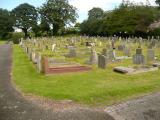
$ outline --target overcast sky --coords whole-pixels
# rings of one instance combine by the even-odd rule
[[[78,12],[79,16],[78,21],[80,21],[80,22],[87,18],[88,11],[94,7],[99,7],[103,9],[104,10],[111,10],[118,6],[122,1],[123,0],[69,0],[70,4],[71,4],[77,8],[78,10]],[[0,8],[2,8],[6,9],[11,10],[18,5],[22,3],[28,3],[33,5],[37,7],[41,6],[46,0],[0,0]],[[132,1],[137,2],[141,2],[146,3],[146,0],[129,0]],[[149,0],[152,5],[155,5],[155,0]]]

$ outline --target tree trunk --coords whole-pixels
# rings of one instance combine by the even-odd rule
[[[56,35],[59,29],[59,25],[57,24],[53,24],[52,32],[52,36]]]
[[[22,31],[23,31],[25,35],[25,39],[29,38],[28,37],[28,32],[26,28],[23,28]]]

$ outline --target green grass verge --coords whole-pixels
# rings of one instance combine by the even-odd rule
[[[124,75],[112,72],[112,68],[115,66],[122,65],[126,66],[131,65],[131,60],[126,60],[120,63],[110,64],[106,70],[101,70],[96,67],[94,67],[92,71],[83,73],[65,74],[59,75],[45,76],[37,72],[34,65],[29,61],[27,57],[19,46],[14,46],[13,59],[13,79],[18,89],[27,94],[32,94],[49,98],[56,100],[68,100],[66,99],[72,100],[76,102],[85,104],[90,105],[107,105],[134,97],[147,93],[160,90],[160,71],[146,73],[135,75]]]

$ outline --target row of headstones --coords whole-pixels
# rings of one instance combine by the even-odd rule
[[[112,59],[115,58],[114,51],[113,50],[107,51],[104,49],[102,55],[104,55],[105,57],[108,57],[110,59],[110,58]],[[76,57],[76,51],[75,51],[75,47],[71,46],[69,49],[70,50],[69,55],[68,55],[69,57]],[[142,55],[140,55],[139,54],[137,55],[136,53],[135,57],[133,57],[134,59],[133,61],[143,61],[143,58]],[[93,54],[91,56],[92,59],[91,59],[91,63],[95,63],[95,59],[92,58],[96,58],[95,56],[97,55],[95,55],[95,52],[93,52]],[[139,62],[134,62],[134,63],[139,63]],[[107,54],[107,55],[106,55]],[[140,56],[141,56],[141,57]],[[140,63],[141,63],[141,62]]]
[[[137,48],[136,50],[136,54],[132,56],[134,57],[132,58],[133,60],[133,64],[137,64],[138,65],[147,63],[146,62],[145,57],[142,53],[142,49],[141,48]],[[107,56],[106,56],[102,54],[98,54],[98,67],[104,69],[106,68],[107,62],[107,58],[108,60]],[[155,53],[153,49],[148,49],[147,54],[147,62],[151,62],[155,60]]]

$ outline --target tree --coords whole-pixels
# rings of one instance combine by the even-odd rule
[[[8,36],[8,33],[13,31],[13,21],[9,11],[2,9],[0,9],[0,38],[4,39],[5,38]]]
[[[158,4],[160,7],[160,0],[157,0],[155,1],[157,5]]]
[[[48,22],[42,17],[41,19],[40,28],[40,29],[44,37],[45,36],[50,35],[50,26]]]
[[[140,4],[139,5],[129,2],[123,2],[119,7],[111,11],[109,11],[103,12],[103,16],[102,14],[102,10],[97,10],[97,8],[93,8],[93,9],[89,11],[88,16],[89,14],[88,20],[85,20],[80,26],[82,35],[83,34],[85,34],[94,36],[101,35],[106,36],[111,35],[111,36],[115,35],[120,36],[132,36],[130,35],[139,36],[144,36],[144,38],[147,34],[149,25],[156,20],[159,20],[160,16],[159,11],[157,8],[157,7],[152,6],[148,6]]]
[[[38,15],[36,8],[34,6],[27,4],[29,3],[25,3],[23,4],[22,4],[12,10],[12,13],[14,17],[15,21],[15,27],[20,28],[18,29],[22,29],[22,30],[25,34],[25,38],[29,37],[28,36],[28,30],[32,29],[33,27],[37,25],[37,21]]]
[[[95,7],[89,11],[88,14],[88,18],[89,20],[94,19],[99,19],[103,18],[104,11],[100,8],[97,8]]]
[[[58,31],[62,28],[62,29],[68,24],[73,23],[75,22],[77,17],[76,8],[75,8],[71,5],[69,4],[68,0],[48,0],[40,9],[40,13],[43,18],[43,19],[47,21],[47,24],[48,22],[51,28],[52,26],[52,33],[53,35],[57,34]]]

